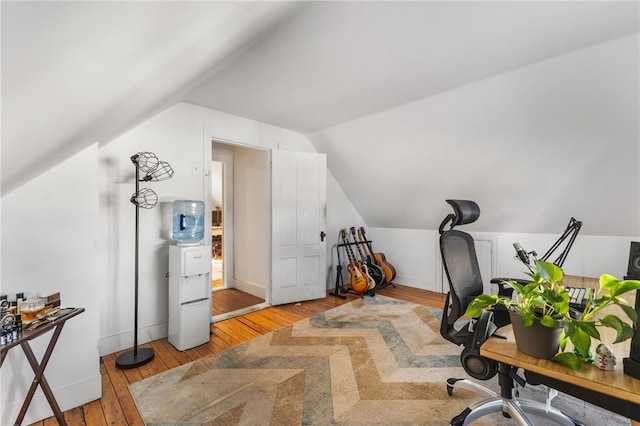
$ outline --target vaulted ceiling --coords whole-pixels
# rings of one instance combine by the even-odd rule
[[[273,29],[227,63],[212,77],[186,94],[185,100],[201,105],[306,133],[313,132],[423,98],[607,40],[638,31],[637,9],[631,4],[612,4],[608,2],[495,2],[473,1],[353,2],[312,2],[299,9],[296,14]]]
[[[637,32],[640,28],[638,2],[542,2],[428,1],[406,2],[178,2],[2,2],[2,193],[6,194],[89,144],[107,141],[174,103],[184,101],[306,133],[319,151],[329,153],[329,167],[349,197],[372,226],[394,226],[391,220],[363,198],[360,180],[351,178],[349,162],[335,158],[352,158],[353,152],[362,152],[372,138],[371,132],[350,133],[352,123],[375,122],[378,114],[438,96],[576,51]],[[410,180],[402,181],[402,163],[391,171],[394,186],[414,187]],[[433,227],[434,218],[422,224],[416,218],[398,227]],[[434,195],[438,198],[461,192],[451,187]],[[397,145],[410,157],[416,146]],[[386,178],[383,174],[373,178],[377,184]],[[423,205],[406,205],[405,209],[419,209]],[[365,158],[368,165],[376,158]]]

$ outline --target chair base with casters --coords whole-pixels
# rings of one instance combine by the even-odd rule
[[[501,391],[500,395],[489,389],[468,379],[447,379],[447,392],[451,397],[455,388],[466,389],[477,393],[487,398],[468,407],[450,421],[450,426],[462,426],[467,425],[477,419],[487,415],[500,412],[506,417],[512,418],[518,425],[532,426],[536,425],[527,415],[534,415],[550,419],[560,425],[573,426],[585,426],[583,423],[544,403],[527,399],[513,397],[514,381],[518,381],[520,385],[524,386],[525,382],[517,373],[517,368],[499,362],[498,373],[498,379]]]

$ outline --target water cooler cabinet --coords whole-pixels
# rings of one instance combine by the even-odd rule
[[[178,350],[186,350],[206,343],[210,341],[211,303],[211,280],[210,276],[211,260],[211,248],[207,246],[189,246],[171,245],[169,249],[169,308],[168,341]]]

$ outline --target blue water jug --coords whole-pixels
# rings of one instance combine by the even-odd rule
[[[196,245],[204,239],[204,202],[193,200],[177,200],[173,202],[173,231],[172,236],[174,240],[178,242],[178,245]]]

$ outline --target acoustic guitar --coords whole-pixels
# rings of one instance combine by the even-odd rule
[[[353,238],[353,242],[356,243],[357,250],[359,255],[361,264],[366,267],[368,275],[372,278],[369,289],[372,289],[380,285],[384,282],[385,278],[384,272],[378,265],[374,263],[372,256],[365,256],[361,248],[362,240],[359,241],[356,234],[356,228],[351,226],[350,230]]]
[[[379,266],[383,270],[385,275],[385,279],[387,283],[391,283],[395,278],[397,274],[395,269],[386,259],[385,255],[382,253],[374,253],[370,242],[366,242],[369,251],[373,256],[375,260],[375,264]],[[361,236],[362,240],[367,241],[365,232],[364,227],[360,227],[358,231],[360,236]]]
[[[349,262],[347,266],[347,270],[350,275],[350,286],[353,291],[357,293],[363,293],[369,289],[369,278],[367,278],[363,272],[361,265],[358,263],[350,246],[346,229],[342,229],[340,232],[348,258]]]

